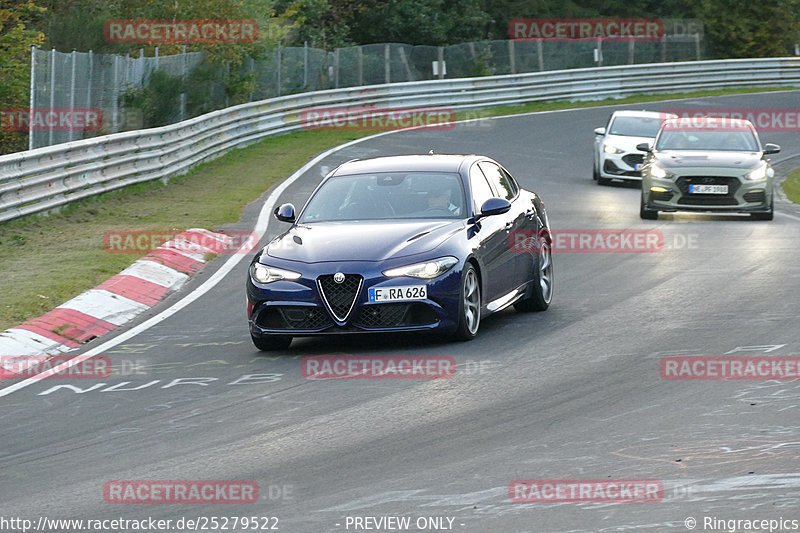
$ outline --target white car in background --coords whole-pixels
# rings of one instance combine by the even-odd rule
[[[639,143],[652,143],[663,121],[669,118],[678,118],[673,114],[650,111],[619,110],[612,113],[605,127],[594,129],[595,137],[593,172],[593,179],[601,185],[607,184],[613,179],[628,181],[641,181],[641,169],[645,154],[636,148]]]

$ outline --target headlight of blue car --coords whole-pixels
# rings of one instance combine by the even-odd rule
[[[432,279],[445,273],[458,263],[458,259],[451,256],[447,256],[441,258],[390,269],[383,272],[386,277],[397,277],[404,276],[425,279]]]
[[[252,280],[258,283],[266,284],[282,280],[295,280],[300,278],[301,274],[296,272],[269,266],[258,263],[253,263],[250,268],[250,273]]]

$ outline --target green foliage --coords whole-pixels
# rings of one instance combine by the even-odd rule
[[[766,3],[740,2],[733,0],[700,0],[696,7],[696,15],[705,20],[705,34],[711,54],[720,58],[770,57],[792,55],[794,44],[800,42],[800,0],[776,0]]]
[[[137,129],[163,126],[210,112],[222,108],[247,102],[250,94],[255,90],[255,75],[242,73],[242,69],[231,69],[227,66],[207,61],[197,66],[185,80],[180,76],[172,76],[162,70],[155,71],[148,77],[145,87],[130,89],[121,95],[120,102],[126,117],[135,117],[125,124],[125,129]],[[185,94],[185,108],[183,118],[181,114],[181,96]]]
[[[179,121],[180,95],[183,91],[183,83],[180,77],[172,77],[161,69],[152,73],[148,79],[147,86],[140,89],[133,89],[126,92],[120,97],[120,102],[126,110],[137,109],[141,114],[143,122],[143,127],[155,127],[167,125]]]
[[[44,10],[32,0],[0,4],[0,110],[12,108],[27,108],[29,104],[30,70],[30,46],[41,44],[44,38],[43,33],[29,27]],[[26,149],[27,145],[27,133],[0,130],[0,155]]]

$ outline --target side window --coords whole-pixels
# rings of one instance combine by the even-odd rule
[[[485,201],[493,197],[494,195],[486,179],[477,164],[471,167],[470,172],[470,185],[472,193],[473,205],[473,213],[477,214]]]
[[[509,185],[509,189],[513,192],[512,198],[516,197],[519,192],[519,186],[512,176],[504,169],[500,168],[499,170],[506,181]]]
[[[497,194],[500,198],[504,198],[511,201],[516,197],[517,191],[516,185],[511,178],[500,169],[497,165],[487,162],[482,162],[478,164],[489,182],[497,192]]]

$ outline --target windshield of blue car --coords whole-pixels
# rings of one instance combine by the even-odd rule
[[[461,218],[465,216],[465,197],[461,176],[457,173],[416,171],[412,172],[387,172],[336,176],[327,180],[310,199],[298,222],[305,223],[332,221],[405,219],[422,218]]]
[[[651,138],[655,137],[659,129],[661,123],[661,119],[657,117],[616,117],[613,121],[609,130],[609,134],[613,135],[639,137],[647,137]]]
[[[748,151],[755,152],[760,150],[758,141],[752,131],[748,129],[737,129],[714,131],[699,129],[676,129],[662,131],[657,140],[656,145],[656,150],[688,150],[711,151]]]

